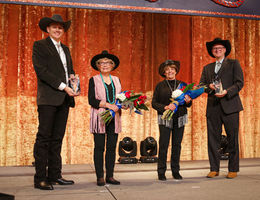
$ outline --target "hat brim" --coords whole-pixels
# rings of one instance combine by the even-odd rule
[[[106,58],[111,59],[115,64],[114,69],[113,67],[112,71],[116,69],[119,66],[120,62],[117,56],[116,56],[112,54],[99,54],[95,56],[91,59],[91,64],[92,68],[98,71],[99,71],[98,66],[97,68],[96,63],[99,59]]]
[[[47,17],[42,18],[39,22],[39,26],[41,30],[47,33],[47,27],[52,23],[60,23],[63,27],[65,32],[70,28],[71,22],[70,20],[65,22],[63,21],[54,20],[54,19]]]
[[[206,42],[206,45],[208,53],[211,57],[215,58],[215,57],[212,53],[212,49],[214,45],[219,44],[223,45],[226,49],[225,56],[226,57],[230,54],[231,50],[231,45],[229,40],[217,40],[219,41],[214,40],[210,42]]]

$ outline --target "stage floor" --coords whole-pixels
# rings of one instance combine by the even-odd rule
[[[63,177],[67,179],[73,179],[76,185],[68,186],[54,186],[54,191],[44,191],[33,188],[33,182],[34,168],[29,166],[27,167],[0,167],[0,193],[10,194],[15,196],[15,200],[116,200],[165,200],[169,199],[178,200],[184,200],[188,199],[197,200],[260,200],[260,158],[258,159],[240,159],[240,171],[237,178],[233,179],[226,179],[227,169],[227,161],[221,161],[221,167],[220,176],[212,179],[205,178],[209,170],[209,165],[208,161],[182,161],[180,172],[184,179],[180,181],[172,178],[169,164],[168,162],[167,181],[160,181],[157,179],[156,164],[148,164],[144,163],[132,164],[116,164],[114,177],[121,181],[121,185],[117,186],[113,185],[107,185],[102,187],[96,186],[96,178],[93,164],[77,165],[63,165]]]

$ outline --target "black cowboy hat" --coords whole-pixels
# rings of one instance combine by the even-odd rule
[[[174,65],[176,70],[176,74],[179,72],[180,68],[180,62],[178,61],[170,60],[166,60],[166,61],[161,64],[160,63],[159,70],[159,74],[163,77],[165,77],[164,72],[165,74],[165,67],[172,65]]]
[[[206,43],[207,50],[210,56],[214,58],[216,57],[212,54],[212,49],[214,45],[219,44],[223,45],[226,49],[225,55],[226,57],[230,54],[231,50],[231,45],[229,40],[223,40],[220,38],[215,38],[213,41],[207,42]]]
[[[65,33],[68,30],[71,24],[71,23],[70,19],[69,21],[63,21],[62,17],[58,14],[54,14],[51,18],[47,17],[42,18],[39,22],[39,26],[42,31],[47,32],[47,27],[52,23],[59,23],[63,26]]]
[[[114,70],[119,66],[120,62],[117,56],[114,55],[107,52],[109,51],[105,50],[104,50],[100,53],[102,54],[98,54],[94,56],[91,60],[91,65],[95,70],[99,70],[97,66],[96,67],[96,63],[99,59],[106,58],[111,59],[115,64],[114,68],[112,69]]]

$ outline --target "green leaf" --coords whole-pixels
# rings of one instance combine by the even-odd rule
[[[137,99],[142,95],[140,94],[136,95],[134,95],[129,98],[128,100],[133,101]]]
[[[139,109],[148,110],[149,110],[147,106],[144,104],[142,104],[138,106]]]
[[[187,92],[187,91],[192,89],[194,85],[194,83],[190,83],[192,84],[187,85],[183,91],[183,93]]]

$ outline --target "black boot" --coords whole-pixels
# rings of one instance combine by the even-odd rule
[[[98,178],[97,181],[97,185],[100,186],[104,186],[105,184],[104,178]]]
[[[166,181],[167,179],[165,175],[166,174],[158,174],[158,179],[162,181]]]
[[[172,174],[174,179],[183,179],[179,172],[173,172]]]
[[[106,178],[106,183],[109,183],[115,185],[120,185],[120,182],[116,180],[112,177],[108,178]]]

